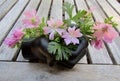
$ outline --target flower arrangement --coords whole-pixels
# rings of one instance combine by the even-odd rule
[[[67,2],[66,1],[63,8],[66,13],[67,13],[69,17],[68,19],[60,20],[59,19],[57,20],[52,19],[48,20],[44,18],[40,19],[36,14],[36,11],[34,10],[24,12],[24,16],[26,17],[22,20],[23,24],[24,25],[14,30],[10,37],[5,39],[4,43],[8,45],[8,46],[13,48],[13,47],[17,46],[19,47],[26,37],[27,39],[32,38],[37,38],[43,36],[49,41],[47,49],[49,53],[50,54],[54,55],[55,59],[58,60],[69,60],[69,58],[71,55],[71,50],[73,50],[77,49],[78,45],[81,44],[80,39],[83,37],[93,46],[98,49],[102,48],[103,46],[103,42],[106,42],[111,43],[118,35],[118,34],[114,28],[117,24],[116,23],[111,21],[112,19],[112,17],[107,18],[106,17],[105,22],[93,22],[92,19],[92,13],[89,11],[83,10],[79,10],[76,15],[73,16],[72,12],[74,7],[74,6]]]

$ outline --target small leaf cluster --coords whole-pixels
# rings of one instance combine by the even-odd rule
[[[104,22],[108,24],[110,24],[114,27],[116,27],[118,24],[116,22],[112,21],[113,17],[111,16],[112,17],[105,18]]]
[[[67,47],[56,42],[50,42],[48,46],[48,49],[49,53],[53,54],[54,55],[56,60],[68,60],[71,55],[71,52]]]

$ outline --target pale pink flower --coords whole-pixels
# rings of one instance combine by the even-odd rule
[[[12,36],[5,39],[4,42],[6,44],[10,47],[14,47],[16,43],[17,43],[21,40],[25,33],[21,30],[23,29],[17,29],[13,31]]]
[[[60,20],[55,21],[53,20],[49,20],[48,22],[47,20],[48,27],[44,27],[43,30],[44,30],[44,34],[50,34],[49,37],[49,39],[53,40],[54,38],[54,36],[56,32],[60,35],[62,35],[62,34],[65,30],[60,28],[63,24],[64,23]]]
[[[38,27],[39,23],[40,25],[40,20],[38,16],[36,14],[36,10],[30,10],[32,11],[28,11],[24,12],[25,17],[26,18],[22,20],[24,25],[25,25],[26,28],[31,28]]]
[[[98,40],[104,40],[106,42],[112,42],[112,40],[118,36],[118,34],[116,30],[111,26],[113,25],[105,24],[96,24],[98,25],[94,26],[95,31],[96,30],[94,34],[94,35],[97,39]]]
[[[73,43],[75,46],[75,44],[79,44],[79,39],[77,38],[82,36],[82,33],[81,35],[80,30],[75,28],[76,27],[71,28],[70,26],[68,29],[68,32],[65,32],[62,37],[63,37],[66,44],[66,45],[70,45],[68,44]],[[75,31],[75,29],[76,29],[76,30]]]
[[[101,40],[94,40],[91,42],[91,46],[92,45],[97,49],[103,48],[103,41]]]

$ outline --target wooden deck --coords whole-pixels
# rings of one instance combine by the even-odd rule
[[[63,70],[65,69],[60,70],[53,68],[51,68],[43,64],[39,63],[30,63],[22,57],[20,49],[16,48],[12,49],[7,47],[3,42],[4,38],[9,36],[12,31],[16,28],[22,25],[21,21],[23,18],[23,12],[27,10],[36,9],[38,14],[40,18],[45,17],[57,19],[63,19],[67,18],[67,14],[63,12],[62,7],[64,2],[67,1],[75,5],[75,8],[73,14],[77,14],[76,13],[78,10],[83,9],[88,10],[91,6],[95,6],[96,8],[93,12],[93,21],[103,21],[103,19],[110,16],[114,16],[113,21],[115,21],[118,23],[118,27],[116,27],[116,29],[120,34],[120,3],[117,2],[117,0],[0,0],[0,81],[101,81],[120,81],[120,36],[116,39],[110,44],[106,43],[104,45],[104,49],[98,50],[90,46],[88,48],[89,53],[81,59],[77,65],[71,70]]]

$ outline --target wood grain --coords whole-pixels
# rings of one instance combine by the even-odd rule
[[[52,0],[42,0],[42,1],[39,7],[37,14],[41,19],[43,17],[46,18],[48,17],[51,4]]]
[[[118,13],[120,16],[120,3],[116,0],[112,1],[114,0],[107,0],[111,5]]]
[[[33,63],[24,63],[18,62],[20,63],[12,62],[0,62],[0,80],[5,81],[101,81],[99,80],[104,81],[119,81],[120,79],[120,66],[118,65],[91,65],[77,64],[73,69],[69,69],[61,68],[60,66],[56,67],[50,67],[45,64]]]
[[[4,17],[7,12],[12,8],[17,1],[18,0],[8,0],[1,6],[0,7],[0,20]]]
[[[2,3],[3,5],[6,0],[0,0],[0,5],[1,7]]]

